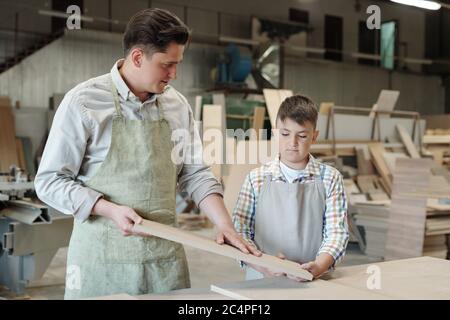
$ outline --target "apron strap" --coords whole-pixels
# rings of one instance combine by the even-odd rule
[[[114,84],[111,76],[110,79],[110,90],[113,96],[113,100],[115,108],[115,116],[119,117],[123,117],[123,115],[121,111],[121,107],[120,102],[118,95],[117,89]]]
[[[158,111],[158,117],[160,121],[164,119],[164,111],[162,107],[159,102],[159,100],[157,97],[155,100],[155,104]]]

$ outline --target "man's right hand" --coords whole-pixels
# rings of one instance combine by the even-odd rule
[[[125,206],[118,205],[101,198],[96,203],[93,208],[92,213],[94,215],[103,216],[112,220],[121,231],[124,236],[137,235],[144,236],[148,236],[147,234],[143,234],[132,231],[135,224],[140,224],[143,220],[132,208]]]

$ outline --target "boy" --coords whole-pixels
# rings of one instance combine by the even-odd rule
[[[343,257],[348,239],[347,212],[347,202],[341,174],[334,168],[320,163],[309,153],[312,144],[316,142],[319,133],[316,129],[318,114],[315,103],[305,96],[297,95],[288,98],[282,103],[277,115],[275,138],[279,138],[279,153],[274,160],[249,172],[243,184],[233,214],[233,220],[236,230],[247,240],[263,252],[297,262],[317,278],[331,268]],[[246,280],[282,275],[268,269],[253,265],[247,264]]]

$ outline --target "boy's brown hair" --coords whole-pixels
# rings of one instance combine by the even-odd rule
[[[283,122],[287,118],[291,119],[300,125],[304,125],[306,121],[307,122],[311,122],[315,129],[317,124],[318,114],[317,107],[315,103],[309,98],[305,96],[301,95],[296,95],[287,98],[282,102],[277,115],[277,120],[279,119]]]

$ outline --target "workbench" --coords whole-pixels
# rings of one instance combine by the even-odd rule
[[[143,300],[214,300],[237,299],[288,300],[304,299],[309,300],[320,300],[333,299],[346,300],[350,299],[369,300],[414,299],[450,299],[450,261],[431,257],[419,257],[415,258],[398,260],[346,267],[339,267],[331,273],[325,275],[320,279],[309,282],[300,283],[286,278],[271,278],[222,284],[212,284],[210,288],[198,288],[177,290],[162,294],[149,294],[137,296],[131,296],[123,294],[94,298],[100,300],[122,299]]]

